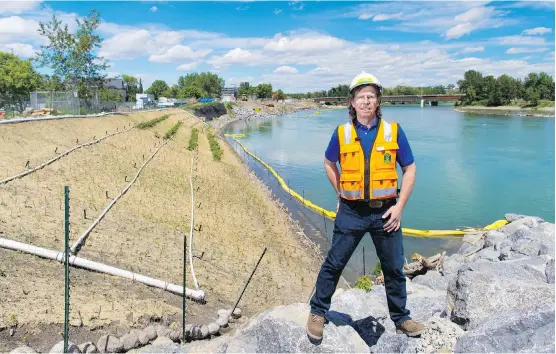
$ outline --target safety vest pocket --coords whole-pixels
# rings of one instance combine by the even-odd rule
[[[345,144],[340,147],[340,165],[343,171],[359,171],[360,169],[361,163],[360,159],[362,158],[361,153],[361,146],[357,143],[353,143],[351,144]]]
[[[362,198],[363,193],[362,182],[362,174],[356,173],[342,173],[340,176],[340,190],[341,196],[347,199],[358,199]]]
[[[380,199],[396,197],[397,193],[398,178],[397,173],[395,169],[387,171],[381,171],[373,172],[371,177],[372,181],[372,189],[371,194],[373,199]]]

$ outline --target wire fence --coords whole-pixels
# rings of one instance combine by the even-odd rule
[[[135,102],[126,102],[108,101],[100,100],[96,94],[93,98],[84,99],[77,97],[76,93],[68,91],[34,91],[29,94],[18,97],[0,95],[0,119],[9,119],[27,117],[56,116],[63,115],[86,115],[103,113],[129,113],[159,108],[155,102],[149,102],[149,104],[138,104]]]

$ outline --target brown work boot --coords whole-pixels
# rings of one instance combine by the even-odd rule
[[[312,343],[319,342],[322,340],[323,336],[324,320],[324,316],[317,315],[310,313],[309,316],[307,326],[307,335],[309,339]]]
[[[411,337],[415,337],[420,335],[424,332],[425,326],[422,324],[416,321],[410,319],[405,321],[399,326],[396,329],[396,333],[401,334],[405,333],[407,336]]]

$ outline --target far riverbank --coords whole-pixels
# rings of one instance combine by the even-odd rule
[[[547,117],[547,118],[555,116],[555,107],[529,108],[524,108],[516,106],[499,106],[495,107],[479,106],[459,106],[454,108],[458,112],[478,114],[485,115],[502,115],[506,116],[513,115],[523,116],[540,117]]]

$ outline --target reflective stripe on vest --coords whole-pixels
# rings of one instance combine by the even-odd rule
[[[341,196],[347,199],[360,199],[362,196],[362,192],[361,190],[351,191],[344,190],[340,188],[340,192]]]

